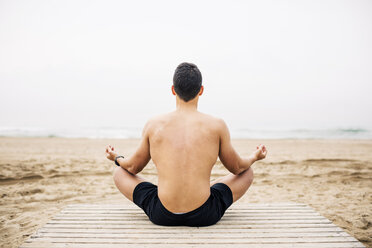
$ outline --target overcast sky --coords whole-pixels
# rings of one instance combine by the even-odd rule
[[[0,0],[0,126],[69,127],[141,127],[148,118],[156,114],[172,111],[175,107],[175,100],[170,90],[174,71],[178,64],[185,61],[195,63],[202,71],[205,93],[200,99],[200,111],[224,118],[231,128],[289,128],[372,127],[372,1],[339,0],[331,1],[214,1],[78,1],[8,1]]]

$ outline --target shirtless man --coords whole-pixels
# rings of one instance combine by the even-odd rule
[[[146,124],[143,130],[140,146],[134,154],[127,158],[120,156],[112,146],[106,146],[106,157],[119,165],[115,169],[113,178],[117,187],[122,194],[137,205],[142,208],[152,222],[161,225],[207,226],[217,223],[231,204],[243,196],[253,181],[253,171],[251,166],[254,162],[265,158],[267,153],[266,147],[260,144],[249,157],[241,158],[231,145],[229,132],[224,120],[196,111],[199,98],[203,93],[202,76],[196,65],[189,63],[182,63],[176,69],[171,90],[176,97],[176,111],[150,119]],[[136,175],[146,166],[151,158],[157,168],[158,176],[158,186],[148,182],[143,178]],[[211,171],[218,157],[231,174],[210,182]]]

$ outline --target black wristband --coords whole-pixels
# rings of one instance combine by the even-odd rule
[[[119,158],[123,158],[124,160],[124,156],[118,155],[120,156],[115,157],[115,161],[114,159],[116,165],[119,166],[121,165],[117,162],[118,157]]]

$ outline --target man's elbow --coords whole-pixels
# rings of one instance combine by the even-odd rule
[[[126,169],[130,174],[135,175],[139,173],[141,171],[139,170],[134,166],[131,166]]]
[[[242,169],[237,166],[229,166],[231,167],[227,167],[230,172],[235,175],[237,175],[241,173],[242,171],[240,170]]]
[[[241,173],[240,163],[237,161],[236,160],[233,164],[230,160],[230,162],[222,160],[221,161],[222,163],[228,171],[230,171],[232,174],[237,175]]]
[[[232,173],[235,175],[237,175],[241,173],[241,172],[245,170],[242,168],[241,167],[241,160],[240,158],[236,160],[234,164],[234,168]]]
[[[245,170],[242,169],[240,168],[235,168],[232,172],[231,170],[232,174],[237,175],[238,175]]]
[[[142,171],[143,169],[145,167],[140,164],[131,164],[127,169],[128,172],[134,175],[135,175]]]

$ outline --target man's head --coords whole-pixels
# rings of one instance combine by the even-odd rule
[[[178,66],[175,71],[173,79],[173,84],[175,92],[183,101],[187,102],[195,98],[199,93],[202,86],[202,77],[201,73],[195,64],[189,63],[184,62],[179,65]]]

